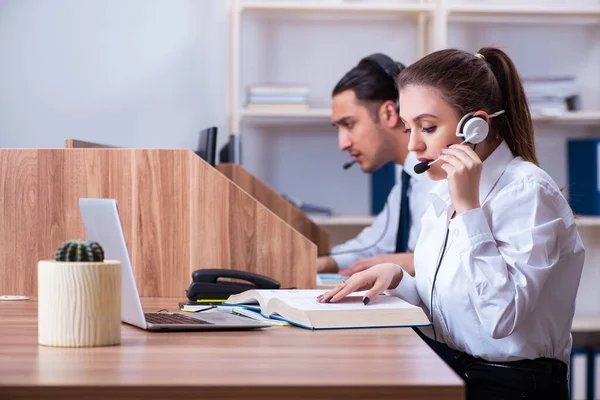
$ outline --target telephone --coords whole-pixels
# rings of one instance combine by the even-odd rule
[[[186,293],[189,300],[194,301],[201,299],[226,300],[231,294],[237,294],[250,289],[279,289],[281,284],[277,281],[265,276],[245,271],[232,270],[228,269],[201,269],[192,272],[192,282]],[[236,282],[225,280],[219,280],[220,278],[235,279],[244,281],[249,283]]]

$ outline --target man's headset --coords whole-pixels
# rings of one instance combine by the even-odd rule
[[[402,63],[397,63],[385,54],[379,53],[375,53],[362,59],[360,62],[370,62],[376,65],[388,75],[392,79],[395,91],[397,94],[397,78],[400,73],[405,67]],[[399,100],[396,94],[395,106],[396,104],[396,110],[399,114]]]
[[[359,64],[363,62],[369,62],[377,66],[391,78],[394,86],[395,91],[397,94],[397,78],[400,73],[405,67],[402,63],[397,63],[392,59],[388,56],[382,53],[375,53],[360,60]],[[344,164],[342,168],[347,169],[354,165],[357,162],[353,160]],[[399,113],[399,99],[396,94],[395,105],[397,113]]]

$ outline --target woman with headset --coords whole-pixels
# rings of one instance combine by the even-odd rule
[[[450,49],[432,53],[404,70],[398,80],[401,117],[410,135],[409,148],[422,163],[414,169],[439,182],[430,193],[432,204],[422,218],[422,229],[414,254],[414,278],[395,263],[383,263],[354,275],[342,284],[319,297],[319,302],[335,302],[355,291],[368,290],[363,300],[366,306],[385,290],[425,309],[430,316],[432,327],[421,329],[434,349],[451,349],[454,353],[449,365],[467,382],[467,398],[501,399],[512,398],[568,399],[567,369],[572,344],[571,329],[576,295],[584,260],[584,250],[571,209],[555,182],[538,165],[534,144],[534,131],[525,94],[515,66],[504,52],[495,48],[483,48],[476,54]]]

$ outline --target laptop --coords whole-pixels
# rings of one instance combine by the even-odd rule
[[[144,312],[141,303],[118,211],[116,199],[88,198],[79,198],[79,206],[88,240],[98,242],[103,248],[106,259],[120,260],[122,268],[122,291],[121,318],[123,322],[150,331],[193,331],[254,329],[271,327],[272,325],[244,317],[222,312],[210,312],[200,315],[175,312]]]

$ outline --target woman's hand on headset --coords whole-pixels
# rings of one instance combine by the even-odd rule
[[[363,299],[365,306],[371,300],[386,290],[396,288],[403,276],[403,271],[399,265],[391,263],[384,263],[375,265],[368,269],[353,275],[348,279],[331,290],[318,297],[317,301],[323,303],[334,303],[342,299],[353,292],[368,290]]]
[[[479,190],[479,186],[482,167],[482,161],[472,148],[467,145],[453,145],[448,148],[442,149],[439,157],[444,163],[440,166],[447,172],[448,185],[452,203],[458,215],[470,210],[480,207]]]

